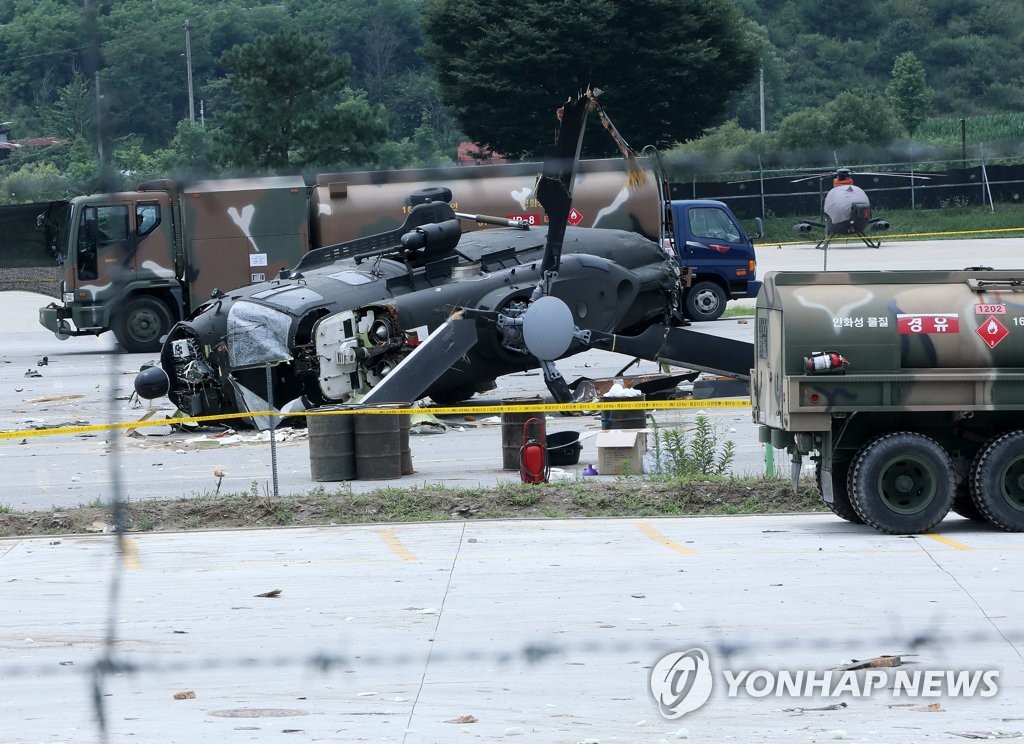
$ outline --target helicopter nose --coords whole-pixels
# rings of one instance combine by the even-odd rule
[[[163,369],[158,366],[152,366],[144,369],[137,375],[134,381],[134,386],[138,395],[142,398],[151,400],[166,395],[169,389],[169,378]]]

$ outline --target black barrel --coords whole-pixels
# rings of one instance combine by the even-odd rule
[[[311,415],[307,417],[307,423],[312,481],[319,482],[351,480],[356,477],[353,425],[353,415],[334,414],[332,415]],[[326,412],[343,409],[343,406],[326,406],[312,409],[312,412]]]
[[[415,472],[412,459],[410,435],[411,423],[411,415],[407,413],[399,414],[401,466],[402,475],[409,475]]]
[[[355,415],[354,430],[355,448],[355,464],[356,478],[360,480],[379,480],[400,478],[403,473],[403,466],[401,421],[403,414],[366,414],[360,413]]]
[[[602,430],[617,429],[644,429],[647,425],[647,412],[641,408],[636,410],[605,410],[601,412],[601,426]],[[646,400],[644,394],[633,397],[602,397],[601,402],[638,402]]]
[[[505,412],[501,414],[502,442],[502,467],[506,470],[520,470],[520,450],[523,444],[523,427],[530,418],[537,418],[544,422],[544,413],[531,410],[530,406],[537,406],[543,402],[540,396],[526,398],[518,398],[502,400],[502,405],[509,406],[523,406],[523,412]]]

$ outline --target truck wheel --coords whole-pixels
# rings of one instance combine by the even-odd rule
[[[118,342],[123,350],[130,353],[147,353],[159,351],[161,347],[161,340],[170,330],[172,323],[171,313],[164,303],[152,297],[146,296],[138,296],[128,301],[114,319],[113,330]]]
[[[687,290],[685,298],[685,314],[693,321],[710,321],[721,317],[726,307],[727,299],[725,292],[719,284],[709,281],[702,281],[693,285]]]
[[[833,461],[832,483],[833,499],[831,503],[822,500],[834,514],[847,521],[857,524],[863,524],[863,520],[856,512],[851,503],[849,494],[848,479],[850,467],[850,460]],[[821,465],[819,461],[816,467],[816,476],[819,492],[823,494]]]
[[[854,458],[850,480],[851,503],[865,523],[880,531],[892,534],[915,534],[929,531],[948,514],[954,497],[955,472],[949,455],[934,439],[915,432],[897,432],[880,436],[866,444]]]
[[[951,510],[967,519],[974,521],[984,522],[988,521],[984,515],[975,503],[971,495],[969,488],[963,487],[958,487],[954,499]]]
[[[1024,531],[1024,430],[1017,430],[1001,435],[988,442],[979,454],[972,469],[971,488],[972,499],[987,521],[1005,530],[1017,532]]]

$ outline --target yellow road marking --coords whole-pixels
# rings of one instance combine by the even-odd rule
[[[683,554],[695,554],[699,552],[669,538],[658,530],[650,522],[638,522],[637,526],[645,536],[676,552]]]
[[[931,533],[926,533],[925,536],[954,549],[959,550],[971,550],[974,549],[970,546],[939,534]]]
[[[416,555],[406,548],[399,539],[393,530],[389,529],[380,529],[375,531],[381,539],[388,547],[392,552],[402,560],[408,561],[417,560]]]
[[[121,544],[122,554],[122,559],[124,567],[129,570],[137,570],[141,569],[141,562],[139,557],[135,540],[131,537],[123,536]]]

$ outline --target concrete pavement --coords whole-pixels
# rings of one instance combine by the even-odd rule
[[[131,558],[119,573],[113,535],[0,540],[4,613],[0,619],[0,740],[10,744],[98,742],[91,672],[104,653],[104,639],[113,627],[112,659],[125,666],[98,681],[109,742],[385,741],[394,742],[510,741],[539,744],[593,742],[814,742],[842,739],[861,742],[962,741],[969,732],[1024,732],[1024,597],[1018,571],[1024,548],[1018,536],[959,521],[941,537],[891,538],[822,514],[646,520],[486,521],[138,535],[130,540]],[[892,680],[867,695],[729,695],[725,672],[799,670],[816,673],[882,655],[902,655],[904,672],[998,671],[997,692],[993,697],[895,695]],[[661,716],[649,688],[650,669],[665,652],[705,648],[714,674],[711,698],[700,708],[672,721]]]

